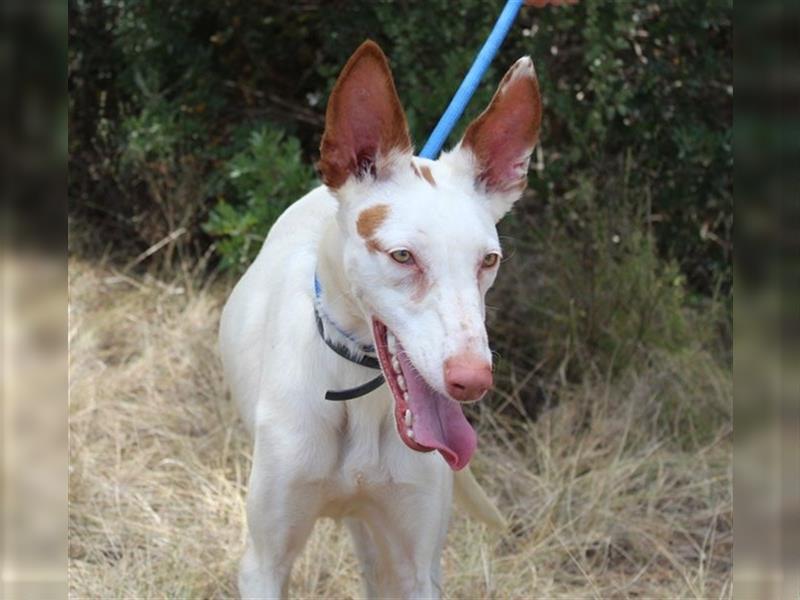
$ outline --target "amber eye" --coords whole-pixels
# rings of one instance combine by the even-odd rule
[[[499,258],[499,254],[495,253],[489,253],[483,258],[482,265],[485,268],[491,268],[495,266],[498,262]]]
[[[401,249],[390,252],[391,258],[395,261],[402,264],[413,264],[414,261],[413,256],[410,251],[404,249]]]

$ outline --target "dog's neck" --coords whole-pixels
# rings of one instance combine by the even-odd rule
[[[364,346],[372,345],[371,328],[354,298],[344,265],[342,233],[335,219],[332,219],[324,233],[319,246],[317,261],[317,277],[320,285],[319,308],[323,314],[326,336],[355,350],[353,340]]]

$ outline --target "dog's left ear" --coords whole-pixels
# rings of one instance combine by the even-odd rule
[[[538,140],[541,121],[541,97],[533,63],[530,57],[523,57],[516,62],[505,75],[487,109],[469,125],[459,145],[449,154],[448,161],[460,170],[464,170],[488,196],[493,217],[498,221],[520,197],[527,184],[527,174],[531,154]]]
[[[399,152],[411,154],[411,143],[406,120],[393,80],[386,56],[377,44],[369,40],[359,47],[345,65],[333,89],[327,105],[325,130],[320,147],[321,158],[318,165],[324,183],[334,191],[339,188],[351,177],[375,177],[381,179],[388,177],[392,167],[392,157]]]

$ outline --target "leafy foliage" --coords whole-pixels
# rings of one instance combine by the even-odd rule
[[[102,207],[123,222],[146,218],[154,190],[142,179],[142,162],[125,163],[122,156],[144,148],[174,155],[172,162],[148,161],[149,168],[173,170],[180,178],[181,155],[191,154],[198,172],[195,225],[221,198],[215,184],[228,159],[241,150],[233,132],[244,123],[264,119],[299,139],[306,163],[316,161],[325,100],[343,63],[364,37],[376,38],[390,57],[413,135],[419,147],[437,120],[496,18],[499,6],[479,0],[412,2],[321,2],[310,0],[293,3],[221,1],[205,2],[138,0],[110,3],[71,0],[71,132],[70,140],[74,166],[71,189],[75,210],[91,213],[92,190],[116,181],[113,205]],[[699,3],[688,0],[657,3],[641,0],[613,3],[585,0],[567,9],[523,9],[513,30],[485,78],[451,142],[488,101],[504,69],[522,53],[535,57],[546,104],[539,170],[530,176],[538,204],[521,209],[534,212],[549,204],[563,204],[568,193],[587,178],[596,182],[623,176],[619,169],[625,156],[634,157],[628,183],[632,194],[652,193],[652,226],[661,256],[676,260],[692,288],[707,294],[719,284],[729,288],[732,217],[731,141],[732,87],[730,1]],[[226,205],[243,208],[251,201],[246,193],[225,196]],[[108,48],[99,53],[96,40],[104,38]],[[262,237],[272,221],[261,221]],[[613,190],[605,201],[614,204]]]
[[[732,206],[732,42],[730,1],[581,0],[576,6],[538,10],[525,7],[450,141],[451,145],[488,102],[506,67],[524,53],[534,57],[545,103],[543,132],[530,175],[530,193],[501,227],[517,248],[519,280],[503,274],[494,300],[500,299],[513,330],[495,329],[501,354],[518,367],[544,365],[568,379],[630,361],[639,346],[673,352],[698,332],[683,307],[731,290]],[[247,266],[281,210],[312,187],[326,99],[343,64],[365,37],[376,39],[388,54],[417,148],[425,141],[495,21],[501,5],[481,0],[361,2],[211,0],[207,2],[136,0],[70,0],[70,210],[105,243],[96,250],[105,253],[109,245],[127,255],[170,242],[151,257],[170,269],[204,255],[235,273]],[[514,343],[524,332],[534,344]]]
[[[243,200],[233,205],[222,198],[212,210],[205,228],[208,233],[219,239],[218,248],[225,267],[244,268],[252,262],[266,236],[267,225],[273,223],[292,202],[306,193],[312,187],[314,180],[314,170],[303,161],[299,141],[295,138],[286,136],[281,130],[264,126],[250,134],[247,148],[233,156],[225,165],[225,178],[233,198]]]
[[[698,349],[709,343],[714,334],[694,322],[692,312],[686,309],[685,277],[674,262],[659,259],[650,220],[649,197],[643,201],[625,196],[615,208],[603,203],[604,190],[595,188],[592,180],[586,179],[566,196],[572,209],[565,216],[552,207],[535,216],[517,215],[502,227],[504,245],[509,248],[509,265],[501,271],[492,296],[492,317],[490,323],[499,342],[496,348],[501,371],[512,366],[519,373],[534,372],[555,373],[559,382],[584,380],[589,375],[614,374],[630,366],[645,367],[653,352],[679,353],[688,348]],[[608,183],[625,191],[625,181]]]

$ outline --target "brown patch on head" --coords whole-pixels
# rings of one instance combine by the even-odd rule
[[[377,253],[382,251],[382,249],[380,245],[374,239],[370,239],[366,241],[366,245],[369,252],[373,253]]]
[[[436,182],[432,174],[430,167],[426,165],[420,167],[421,174],[427,182],[434,187],[436,187]]]
[[[372,240],[377,230],[389,214],[390,207],[385,204],[378,204],[362,210],[359,215],[356,224],[357,233],[368,242]]]

